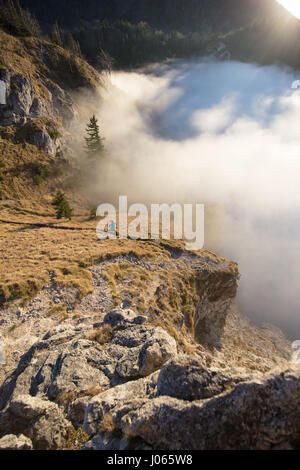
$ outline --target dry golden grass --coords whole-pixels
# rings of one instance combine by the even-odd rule
[[[83,445],[90,439],[89,435],[84,432],[81,428],[75,429],[72,425],[68,430],[63,445],[57,450],[81,450]]]
[[[103,417],[101,421],[101,430],[102,432],[106,432],[113,433],[115,429],[115,426],[113,422],[113,418],[111,413],[106,413]]]
[[[64,392],[60,394],[57,398],[57,403],[60,404],[64,404],[74,402],[77,397],[77,395],[75,391],[67,391],[69,392]]]
[[[145,258],[152,259],[159,257],[169,260],[170,254],[157,243],[129,240],[111,240],[99,241],[95,233],[96,221],[87,221],[87,215],[78,215],[71,221],[57,221],[54,217],[54,211],[49,203],[49,207],[31,200],[16,201],[15,207],[3,204],[0,216],[0,303],[20,298],[32,297],[48,282],[50,273],[57,285],[66,286],[72,286],[78,288],[78,299],[93,291],[91,272],[85,269],[102,261],[112,260],[119,256],[133,256],[139,259]],[[148,277],[147,272],[140,269],[139,282],[143,284]],[[130,275],[132,270],[129,266],[126,270]],[[117,277],[122,274],[116,271]]]
[[[22,74],[32,82],[36,93],[45,98],[49,97],[45,87],[40,80],[40,76],[46,76],[53,79],[65,88],[72,89],[94,85],[98,82],[99,78],[94,69],[87,63],[83,60],[60,47],[41,39],[35,38],[17,38],[6,33],[0,29],[0,63],[2,68],[11,69],[18,73]]]
[[[87,339],[99,343],[100,345],[104,345],[110,342],[112,337],[113,330],[112,326],[107,324],[102,326],[94,331],[91,332],[87,334]]]
[[[111,288],[112,292],[112,296],[115,306],[119,305],[122,298],[126,297],[130,299],[134,299],[137,310],[141,313],[145,311],[146,307],[145,298],[142,292],[146,292],[153,278],[153,274],[142,267],[134,264],[124,263],[110,263],[105,268],[104,277]],[[161,257],[165,257],[165,253],[161,253]],[[119,284],[126,287],[119,288]]]
[[[61,393],[56,399],[57,403],[65,406],[71,403],[77,399],[79,398],[88,397],[93,397],[101,393],[102,391],[103,390],[99,387],[95,386],[90,386],[86,391],[79,393],[78,393],[74,390]]]

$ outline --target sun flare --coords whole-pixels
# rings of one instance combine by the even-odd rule
[[[290,13],[294,15],[295,17],[300,18],[300,0],[277,0],[283,7],[287,9]]]

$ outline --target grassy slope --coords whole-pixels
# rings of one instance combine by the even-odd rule
[[[71,242],[64,232],[52,229],[36,230],[24,223],[51,223],[56,222],[50,202],[58,187],[66,187],[66,182],[70,177],[58,160],[46,154],[27,142],[21,126],[0,127],[0,160],[1,164],[0,193],[0,252],[1,259],[0,286],[0,295],[2,302],[14,298],[25,297],[34,293],[47,281],[51,266],[54,271],[62,259],[72,265],[72,257],[68,259],[68,251],[61,257],[59,253]],[[97,85],[99,77],[92,67],[82,60],[59,47],[42,40],[34,38],[16,38],[0,30],[0,67],[22,74],[31,81],[37,94],[45,98],[49,96],[47,90],[40,80],[43,77],[69,91],[82,87],[93,87]],[[71,241],[78,247],[78,251],[82,250],[80,239],[75,236]],[[66,190],[68,197],[74,203],[72,188]],[[40,178],[39,173],[42,168],[47,168],[47,175]],[[33,125],[43,127],[43,117]],[[82,214],[79,199],[77,214]],[[53,123],[60,127],[61,121]],[[76,248],[73,256],[77,259]],[[56,248],[52,255],[51,247]],[[61,234],[61,244],[55,240],[60,239]],[[87,273],[82,273],[83,280]],[[53,257],[58,263],[53,263]],[[67,235],[72,233],[68,230]]]
[[[69,185],[66,191],[68,197],[75,209],[75,215],[72,221],[57,221],[50,203],[54,193],[59,188],[66,189],[67,180],[71,176],[60,169],[56,158],[50,157],[25,141],[22,129],[17,126],[0,127],[0,157],[4,164],[0,186],[0,280],[0,300],[1,304],[17,299],[28,299],[41,289],[49,280],[49,276],[59,284],[72,285],[78,287],[79,298],[92,290],[92,279],[87,267],[105,259],[114,259],[121,255],[133,255],[139,258],[158,259],[170,259],[170,253],[166,247],[151,242],[117,241],[99,242],[95,234],[96,222],[88,220],[88,211],[84,209],[82,202]],[[71,90],[80,87],[94,87],[97,83],[98,77],[95,71],[84,61],[71,55],[63,49],[39,39],[17,38],[0,31],[0,63],[6,68],[25,75],[33,84],[37,93],[46,98],[47,92],[40,80],[41,76],[51,80],[67,90]],[[111,286],[113,298],[117,304],[120,295],[117,284],[120,277],[134,276],[135,282],[134,293],[136,287],[145,288],[145,280],[140,272],[131,272],[133,267],[116,272],[116,266],[107,269],[107,278]],[[49,167],[52,173],[45,178],[37,179],[37,169],[41,167]],[[142,298],[136,307],[143,309]],[[165,307],[169,306],[167,297],[160,302],[166,302]],[[171,302],[176,303],[175,296]]]

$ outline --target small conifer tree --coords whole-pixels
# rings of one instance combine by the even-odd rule
[[[90,158],[94,158],[98,155],[102,153],[104,149],[103,140],[104,140],[100,135],[100,133],[97,119],[94,114],[90,120],[87,126],[86,131],[87,133],[87,137],[85,137],[86,147],[85,147],[87,155]]]
[[[56,213],[56,215],[57,219],[66,218],[71,219],[73,215],[73,211],[70,207],[68,202],[65,198],[65,194],[58,190],[52,202],[52,206],[54,206]]]

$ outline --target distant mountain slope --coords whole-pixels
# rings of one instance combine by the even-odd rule
[[[272,16],[280,16],[286,18],[291,18],[290,14],[274,0],[150,0],[87,0],[83,2],[79,0],[45,0],[41,3],[34,0],[21,0],[21,4],[29,8],[37,17],[44,27],[50,26],[57,20],[61,26],[68,27],[77,26],[81,20],[90,21],[107,18],[110,22],[120,19],[126,19],[132,22],[145,21],[149,22],[153,27],[168,30],[174,29],[185,32],[226,32],[236,28],[243,27],[255,20]]]
[[[298,20],[286,22],[284,21],[276,22],[269,20],[263,20],[244,28],[234,32],[224,37],[223,41],[228,51],[230,51],[230,58],[233,60],[238,60],[250,62],[256,62],[265,65],[277,63],[285,64],[293,68],[300,69],[300,24]]]

